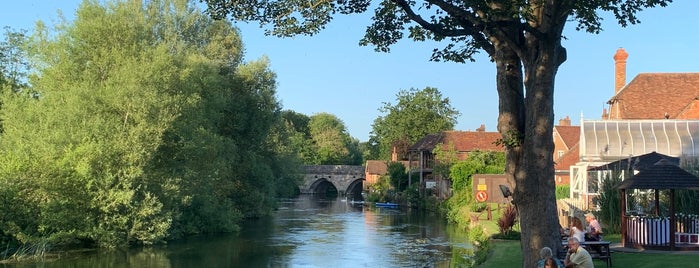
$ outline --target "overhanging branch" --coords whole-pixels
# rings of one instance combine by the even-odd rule
[[[473,38],[479,46],[485,50],[488,54],[492,54],[494,51],[492,44],[482,35],[480,27],[476,26],[476,25],[480,24],[477,17],[455,6],[448,4],[443,1],[426,1],[429,3],[436,5],[456,19],[462,28],[460,29],[447,29],[441,24],[432,23],[427,21],[415,12],[408,1],[402,0],[393,0],[394,3],[404,11],[408,18],[415,22],[422,27],[438,35],[446,37],[469,36]]]

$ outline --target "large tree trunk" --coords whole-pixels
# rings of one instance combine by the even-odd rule
[[[522,240],[523,253],[528,248],[528,253],[524,258],[524,264],[533,266],[538,256],[537,251],[544,246],[548,246],[556,252],[561,246],[555,194],[555,187],[553,161],[553,142],[552,133],[554,118],[553,103],[555,76],[560,65],[565,59],[565,50],[558,44],[548,44],[540,40],[530,40],[528,60],[524,60],[526,96],[526,129],[523,143],[524,149],[522,168],[527,171],[519,176],[515,176],[518,186],[515,192],[515,202],[521,204]]]
[[[553,163],[553,140],[552,135],[553,121],[553,94],[555,73],[565,57],[565,53],[561,45],[544,47],[543,43],[537,43],[538,47],[523,59],[506,45],[496,43],[495,59],[497,72],[497,83],[500,113],[498,121],[498,130],[503,136],[503,141],[507,148],[507,160],[506,173],[509,179],[514,182],[513,200],[520,217],[521,233],[522,267],[536,267],[539,250],[545,246],[550,247],[555,253],[561,246],[555,194],[555,187]],[[522,74],[522,64],[524,64],[524,78]]]

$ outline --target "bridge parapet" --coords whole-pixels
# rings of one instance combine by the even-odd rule
[[[304,172],[305,170],[304,183],[301,189],[301,193],[316,193],[316,188],[320,182],[330,182],[342,195],[350,191],[356,191],[355,188],[358,185],[361,191],[362,181],[365,180],[364,175],[365,170],[363,166],[347,165],[308,165],[303,167]]]
[[[307,174],[311,173],[316,174],[341,174],[364,175],[364,170],[365,172],[364,166],[348,165],[307,165],[303,167],[306,173]]]

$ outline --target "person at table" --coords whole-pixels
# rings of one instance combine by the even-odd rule
[[[537,268],[543,268],[552,267],[556,268],[563,267],[561,263],[557,258],[553,257],[553,254],[551,248],[547,247],[543,247],[539,252],[540,258],[537,264]],[[548,265],[547,267],[547,263],[553,263]]]
[[[595,215],[591,213],[587,213],[585,216],[588,223],[588,231],[586,234],[585,239],[591,241],[601,241],[602,239],[602,234],[603,234],[601,226],[597,219]]]
[[[593,262],[590,254],[584,248],[580,246],[580,242],[576,237],[572,237],[568,239],[568,248],[569,248],[564,261],[565,268],[594,268]]]
[[[584,230],[582,226],[582,221],[577,217],[573,217],[571,221],[570,233],[570,237],[572,237],[577,238],[578,242],[584,242],[585,240],[585,234]]]

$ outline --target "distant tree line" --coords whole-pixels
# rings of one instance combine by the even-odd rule
[[[282,116],[285,126],[289,131],[289,137],[292,147],[296,148],[299,159],[306,165],[337,165],[341,164],[352,165],[362,165],[364,161],[363,152],[367,149],[362,149],[364,145],[355,138],[351,137],[346,128],[343,121],[334,115],[327,113],[320,113],[309,116],[288,110],[282,112]]]

